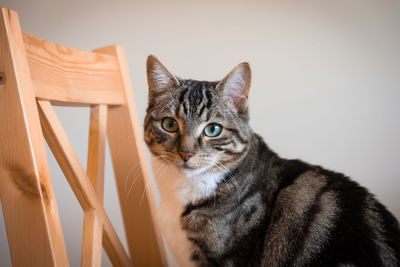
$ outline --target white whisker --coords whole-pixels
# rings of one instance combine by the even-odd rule
[[[124,189],[126,197],[125,199],[126,203],[127,203],[129,196],[134,185],[137,181],[142,175],[142,171],[140,169],[140,173],[139,171],[132,180],[131,185],[130,184],[129,189],[127,193],[125,189]],[[162,164],[164,162],[158,161],[156,161],[153,165],[154,168],[156,168]],[[163,156],[161,156],[157,158],[161,158]],[[136,164],[135,164],[136,166],[139,162]],[[126,186],[126,183],[125,184]]]
[[[217,162],[215,166],[220,169],[222,169],[228,172],[227,173],[227,174],[229,178],[229,180],[231,180],[233,185],[237,187],[235,188],[239,188],[239,185],[236,180],[234,176],[230,170],[223,164],[219,162]]]
[[[149,186],[151,185],[149,184],[150,185],[146,185],[141,196],[141,200],[140,201],[139,206],[140,208],[144,199],[144,197],[147,191]],[[164,170],[165,170],[166,166],[167,165],[161,164],[161,166],[154,174],[154,175],[158,175],[159,174]],[[158,165],[159,167],[160,165],[160,164]],[[158,172],[158,174],[155,173]]]

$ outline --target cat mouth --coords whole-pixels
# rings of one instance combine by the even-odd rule
[[[190,163],[182,161],[178,166],[187,176],[191,176],[190,177],[194,175],[194,176],[206,173],[211,169],[212,169],[213,165],[211,164],[209,164],[205,166],[196,166],[190,165]]]
[[[180,166],[182,169],[191,170],[197,169],[198,168],[190,165],[189,164],[186,160],[186,162],[182,162],[180,165]]]

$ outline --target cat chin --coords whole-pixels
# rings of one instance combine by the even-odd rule
[[[206,175],[204,174],[211,168],[208,166],[201,168],[196,168],[180,167],[180,168],[185,175],[187,179],[188,177],[189,179],[202,174]]]

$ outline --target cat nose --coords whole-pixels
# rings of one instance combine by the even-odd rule
[[[194,154],[194,152],[192,151],[180,151],[179,153],[181,157],[184,161],[188,161]]]

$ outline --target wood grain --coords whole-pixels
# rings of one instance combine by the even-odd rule
[[[143,139],[141,132],[141,126],[138,119],[135,106],[133,94],[123,48],[119,46],[111,46],[98,49],[94,52],[116,56],[120,64],[120,69],[122,76],[126,101],[126,105],[120,106],[109,107],[108,116],[107,132],[114,169],[117,187],[124,223],[128,245],[133,263],[137,266],[166,266],[165,252],[162,238],[160,233],[156,215],[156,206],[148,164],[146,158]]]
[[[85,212],[84,216],[82,249],[81,264],[82,267],[87,267],[91,266],[93,267],[97,267],[101,266],[102,247],[102,243],[103,225],[100,217],[93,211]]]
[[[69,266],[56,202],[49,170],[44,143],[35,100],[34,91],[25,51],[17,13],[1,7],[0,14],[0,71],[3,75],[3,83],[0,88],[0,196],[13,266]]]
[[[71,187],[81,206],[85,213],[95,211],[101,220],[104,227],[103,237],[104,241],[103,244],[106,252],[114,266],[131,266],[132,264],[121,243],[108,217],[105,212],[101,202],[98,200],[96,192],[72,147],[66,134],[54,110],[49,101],[38,101],[40,119],[44,136],[53,154]]]
[[[104,174],[105,152],[106,129],[107,123],[107,105],[97,105],[91,107],[90,115],[90,119],[88,145],[87,175],[97,193],[98,199],[101,202],[103,202],[104,188]]]
[[[124,104],[123,85],[119,70],[119,64],[115,57],[89,52],[78,50],[52,43],[31,35],[23,32],[23,36],[27,58],[31,72],[32,81],[35,88],[35,94],[39,99],[86,104]]]
[[[51,43],[21,31],[17,14],[1,7],[0,26],[0,126],[0,198],[3,210],[12,261],[14,266],[65,266],[69,265],[46,155],[43,138],[44,136],[84,212],[84,233],[82,243],[82,266],[100,266],[102,244],[113,266],[159,266],[166,265],[163,244],[156,219],[156,206],[139,123],[136,112],[124,52],[120,46],[105,47],[90,53]],[[81,165],[51,104],[64,105],[89,105],[91,109],[87,174]],[[117,185],[129,247],[133,260],[128,257],[103,207],[104,160],[106,132],[110,137],[110,143]],[[131,173],[138,177],[131,194],[125,190],[125,179],[134,163],[138,167]]]

